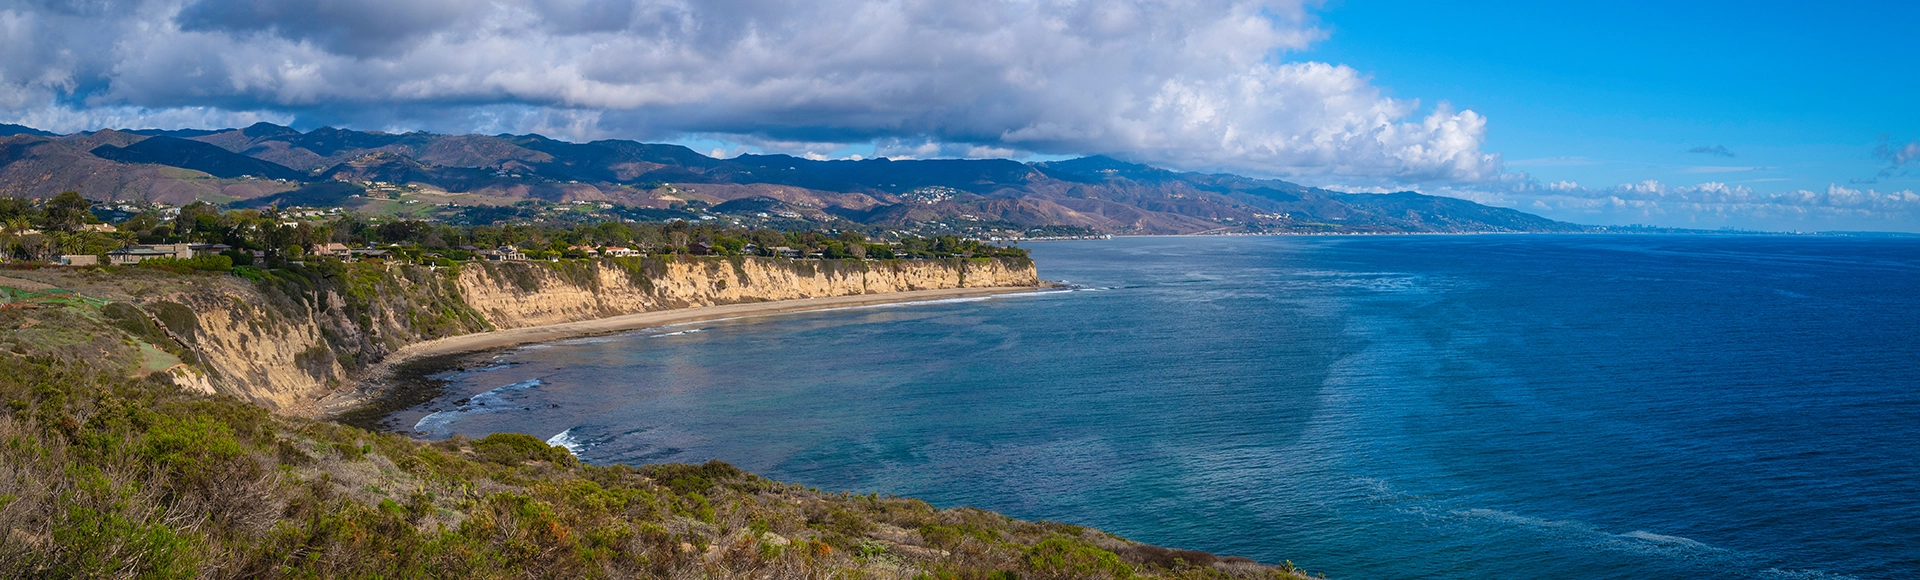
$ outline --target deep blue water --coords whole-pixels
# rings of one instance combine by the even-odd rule
[[[568,443],[591,462],[727,461],[773,478],[828,489],[879,492],[1093,526],[1139,541],[1295,563],[1336,578],[1920,578],[1920,240],[1780,237],[1437,236],[1345,238],[1139,238],[1034,245],[1043,277],[1080,285],[1083,291],[828,312],[660,329],[495,352],[452,379],[455,393],[397,420],[439,435],[519,431]]]

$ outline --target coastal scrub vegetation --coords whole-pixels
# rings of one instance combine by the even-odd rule
[[[223,244],[234,267],[255,266],[253,252],[261,252],[270,267],[279,267],[280,261],[302,259],[318,245],[337,243],[357,248],[402,248],[400,256],[422,263],[454,262],[475,259],[477,253],[510,246],[531,259],[585,258],[612,246],[643,254],[743,255],[809,257],[832,259],[931,259],[985,257],[1026,257],[1028,251],[950,235],[930,237],[900,235],[873,227],[865,231],[750,228],[712,221],[675,219],[662,222],[619,221],[499,221],[495,223],[453,223],[346,213],[282,212],[275,209],[225,209],[203,202],[190,203],[170,215],[154,211],[126,215],[115,224],[105,224],[91,210],[93,203],[70,191],[46,202],[0,197],[0,258],[52,260],[62,255],[100,255],[132,244]],[[208,263],[168,264],[176,268],[206,268]]]
[[[1023,579],[1046,578],[1299,578],[1293,567],[1143,545],[1087,528],[1052,522],[1028,522],[970,508],[940,509],[914,499],[818,491],[767,480],[722,463],[631,466],[583,464],[567,450],[520,433],[427,442],[320,421],[278,416],[238,399],[183,390],[140,359],[169,333],[132,305],[81,298],[46,290],[0,308],[0,564],[0,576],[12,578],[285,578],[538,577]],[[192,329],[191,319],[170,310],[153,316],[177,331]]]

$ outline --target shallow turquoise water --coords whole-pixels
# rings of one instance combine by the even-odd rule
[[[1073,292],[826,312],[660,329],[522,348],[478,357],[450,378],[450,395],[392,420],[435,435],[520,431],[567,443],[592,462],[727,461],[773,478],[828,489],[886,493],[1099,527],[1136,540],[1298,564],[1340,578],[1492,577],[1497,578],[1920,578],[1920,241],[1769,237],[1439,236],[1362,238],[1138,238],[1034,245],[1043,277],[1077,284]]]

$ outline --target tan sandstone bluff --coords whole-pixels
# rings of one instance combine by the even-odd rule
[[[384,362],[390,365],[416,358],[483,350],[662,326],[832,309],[1033,292],[1048,289],[1042,286],[1019,287],[957,288],[783,300],[686,308],[630,314],[597,319],[461,335],[408,345],[391,354]]]

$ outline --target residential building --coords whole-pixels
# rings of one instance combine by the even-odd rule
[[[123,265],[136,264],[146,259],[161,258],[190,259],[194,257],[194,251],[190,244],[182,243],[178,244],[138,245],[106,253],[110,264]]]
[[[526,260],[527,256],[515,247],[511,246],[501,246],[496,250],[492,250],[480,252],[480,254],[490,261],[500,261],[511,260],[513,261]]]
[[[351,254],[351,249],[346,245],[339,243],[328,243],[324,244],[316,244],[310,247],[309,253],[318,256],[330,256],[340,258],[348,258]]]

